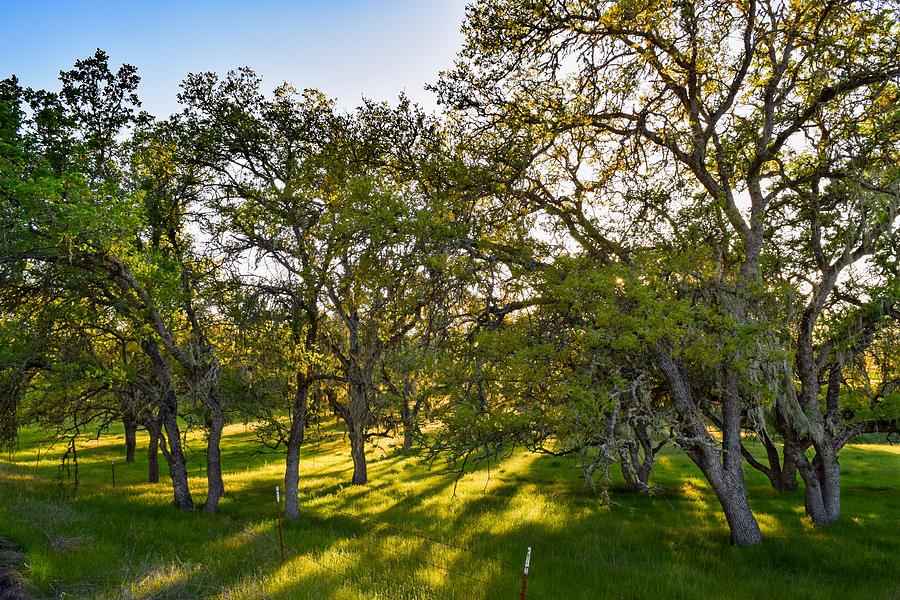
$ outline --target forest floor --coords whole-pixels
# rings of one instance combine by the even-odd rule
[[[760,546],[742,549],[729,546],[727,528],[714,495],[688,459],[676,449],[665,450],[659,459],[654,481],[663,490],[651,496],[625,492],[615,471],[608,505],[582,482],[572,459],[516,453],[501,463],[457,480],[439,464],[429,465],[385,441],[370,450],[369,485],[351,487],[349,451],[344,438],[305,446],[301,467],[301,519],[284,524],[285,562],[280,560],[274,491],[283,476],[282,454],[258,454],[251,430],[232,424],[223,441],[226,495],[217,514],[176,512],[171,506],[171,490],[161,456],[161,484],[146,484],[146,435],[139,436],[137,464],[124,465],[123,437],[113,432],[87,444],[78,452],[80,484],[74,497],[66,500],[59,476],[59,447],[38,458],[40,431],[23,432],[17,451],[0,459],[0,535],[14,542],[26,556],[21,570],[39,596],[54,598],[182,598],[485,599],[518,597],[526,548],[533,547],[527,599],[612,598],[900,598],[900,446],[859,443],[842,451],[843,510],[840,522],[825,529],[814,528],[803,513],[802,491],[777,494],[760,474],[747,468],[751,502],[766,539]],[[189,438],[189,476],[195,503],[201,506],[205,493],[203,440],[200,434]]]

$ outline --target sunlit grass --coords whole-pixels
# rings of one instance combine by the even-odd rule
[[[625,493],[615,470],[609,505],[581,481],[571,460],[517,452],[502,463],[460,478],[398,452],[386,441],[371,450],[370,483],[363,487],[349,486],[351,466],[345,441],[339,437],[304,449],[301,465],[301,519],[284,525],[287,560],[280,562],[274,488],[282,481],[282,455],[259,453],[244,425],[231,425],[223,442],[227,492],[218,515],[174,512],[163,461],[162,484],[146,484],[146,456],[139,451],[136,465],[124,465],[121,431],[85,444],[79,451],[81,485],[74,500],[63,500],[58,479],[59,448],[39,456],[40,437],[37,431],[24,431],[18,451],[0,463],[0,534],[20,544],[27,556],[26,575],[45,597],[110,598],[295,598],[472,599],[517,597],[522,559],[528,546],[534,547],[528,598],[892,598],[900,594],[898,502],[900,495],[900,452],[896,446],[862,443],[843,452],[844,485],[842,521],[828,529],[816,529],[802,513],[802,492],[776,495],[762,476],[748,470],[751,501],[767,541],[759,548],[730,548],[726,523],[708,486],[690,462],[674,449],[661,455],[655,480],[663,491],[652,496]],[[203,438],[197,434],[188,438],[190,486],[199,505],[205,492]],[[111,461],[116,460],[116,488],[111,482]]]

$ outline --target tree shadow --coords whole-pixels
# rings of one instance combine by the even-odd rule
[[[86,452],[83,488],[72,502],[55,501],[52,477],[10,479],[10,487],[30,486],[25,500],[4,491],[4,498],[19,498],[18,534],[11,539],[42,539],[41,527],[53,536],[81,540],[68,547],[35,542],[26,548],[31,563],[44,570],[39,582],[43,590],[89,598],[98,590],[116,590],[119,597],[264,597],[509,598],[518,592],[526,548],[533,548],[528,598],[782,597],[802,588],[811,594],[856,596],[890,588],[897,574],[890,558],[900,552],[889,494],[874,494],[856,485],[845,490],[850,518],[825,531],[804,529],[801,494],[771,494],[763,477],[747,472],[752,504],[764,527],[766,541],[760,548],[732,549],[720,508],[707,484],[681,455],[665,455],[657,475],[662,491],[652,495],[626,492],[616,472],[609,488],[610,502],[582,484],[577,471],[550,457],[517,455],[495,466],[461,478],[401,453],[390,453],[371,461],[372,483],[360,487],[345,484],[351,463],[337,445],[313,470],[308,448],[301,463],[301,518],[283,525],[287,560],[280,562],[273,489],[283,478],[283,463],[226,472],[227,494],[217,515],[173,511],[163,463],[163,484],[140,483],[145,473],[145,458],[117,472],[118,487],[105,480],[107,465],[101,449]],[[198,504],[206,483],[201,476],[190,480]],[[231,437],[236,465],[248,442]],[[54,513],[57,503],[70,508]]]

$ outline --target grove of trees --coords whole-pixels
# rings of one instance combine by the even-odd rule
[[[840,450],[859,433],[896,433],[900,399],[900,4],[876,1],[688,1],[478,0],[467,8],[464,45],[455,64],[432,85],[443,111],[430,115],[404,97],[343,112],[323,93],[281,85],[269,92],[251,69],[187,75],[180,90],[181,111],[163,120],[141,111],[135,67],[114,67],[101,49],[60,74],[59,91],[24,88],[15,77],[0,82],[0,432],[0,445],[14,447],[20,426],[38,423],[59,444],[62,463],[77,465],[78,442],[121,421],[132,461],[137,427],[149,432],[150,481],[159,480],[158,453],[168,466],[175,507],[192,511],[183,440],[187,428],[204,431],[208,512],[226,495],[221,447],[226,423],[251,422],[262,447],[284,452],[285,515],[299,518],[300,451],[312,424],[333,415],[347,432],[353,485],[368,483],[366,451],[372,437],[400,434],[404,450],[447,461],[460,474],[520,448],[574,457],[588,482],[605,484],[614,465],[634,492],[652,494],[655,456],[670,444],[694,462],[718,498],[736,546],[763,540],[748,498],[744,468],[759,469],[779,492],[804,487],[804,513],[819,527],[840,519]]]

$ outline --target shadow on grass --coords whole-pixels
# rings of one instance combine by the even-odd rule
[[[758,548],[736,549],[728,545],[728,532],[716,499],[691,463],[680,454],[664,453],[656,477],[664,491],[652,496],[624,492],[615,473],[609,506],[581,484],[576,471],[554,458],[517,455],[494,468],[490,480],[483,471],[461,478],[454,498],[455,477],[397,452],[370,461],[372,484],[349,487],[350,459],[340,442],[319,446],[320,457],[306,447],[301,465],[301,519],[284,525],[288,561],[280,562],[273,490],[283,477],[280,457],[251,457],[248,435],[235,433],[227,437],[229,463],[242,468],[226,472],[227,494],[217,515],[173,511],[164,462],[161,485],[141,483],[146,474],[146,457],[117,471],[117,488],[108,482],[110,444],[83,451],[82,487],[74,502],[61,502],[56,496],[55,464],[34,468],[33,462],[3,468],[0,492],[0,532],[25,548],[35,581],[48,596],[93,597],[360,598],[515,598],[526,547],[534,548],[528,598],[629,598],[888,597],[897,590],[899,546],[896,521],[896,482],[884,477],[897,469],[857,449],[847,455],[843,521],[824,530],[812,529],[802,515],[802,493],[775,494],[761,474],[747,471],[752,504],[767,540]],[[202,502],[205,480],[195,476],[190,481],[198,505]]]

